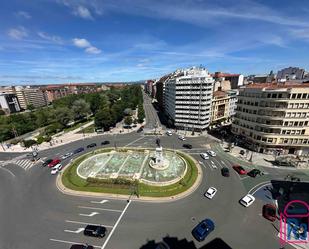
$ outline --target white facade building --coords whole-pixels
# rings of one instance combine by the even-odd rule
[[[194,130],[203,130],[207,128],[210,122],[212,98],[214,80],[207,70],[205,68],[197,67],[183,70],[178,70],[172,75],[169,78],[165,83],[164,94],[164,109],[169,118],[174,124],[177,129]]]

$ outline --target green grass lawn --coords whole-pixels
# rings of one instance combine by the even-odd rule
[[[139,196],[158,197],[168,197],[176,195],[189,189],[193,185],[197,178],[198,173],[197,168],[194,162],[191,157],[183,153],[176,152],[186,160],[188,166],[186,176],[178,182],[168,186],[161,186],[163,187],[149,185],[142,183],[138,183],[134,188],[134,181],[131,186],[126,186],[122,185],[112,184],[93,183],[81,178],[77,175],[76,170],[79,164],[88,157],[92,156],[94,154],[91,152],[76,159],[69,167],[64,170],[62,177],[62,182],[66,188],[79,191],[94,192],[106,193],[121,194],[130,195],[133,193],[134,189]],[[109,152],[111,148],[109,149],[103,149],[96,151],[96,153],[105,152]]]
[[[83,129],[76,133],[81,133],[79,134],[86,133],[94,133],[95,132],[95,128],[94,124],[91,125]]]

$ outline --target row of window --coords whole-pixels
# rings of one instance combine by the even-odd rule
[[[309,107],[309,103],[289,103],[288,108],[291,109],[308,109]]]
[[[283,126],[294,127],[301,127],[306,126],[308,125],[308,121],[285,121],[283,124]]]
[[[239,95],[240,96],[257,98],[261,98],[280,99],[309,99],[309,94],[307,93],[295,93],[291,94],[283,93],[254,93],[244,92],[240,92]]]
[[[282,130],[281,134],[288,135],[301,135],[305,134],[305,130]]]

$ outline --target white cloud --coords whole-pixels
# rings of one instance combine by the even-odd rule
[[[37,32],[38,36],[42,38],[43,39],[53,42],[53,43],[62,44],[63,42],[61,38],[62,37],[51,35],[47,34],[49,33],[43,32],[39,31],[41,32]]]
[[[91,43],[87,40],[83,38],[74,38],[73,40],[73,44],[77,47],[81,48],[85,48],[85,52],[87,53],[94,54],[100,54],[102,51],[96,47],[91,45]]]
[[[31,19],[32,16],[27,12],[23,11],[19,11],[15,13],[17,15],[15,16],[21,17],[27,19]]]
[[[100,54],[102,51],[99,49],[93,46],[91,46],[87,48],[86,47],[85,52],[92,54]]]
[[[16,28],[11,28],[8,32],[8,36],[12,38],[13,39],[20,40],[28,36],[28,33],[24,27],[21,26]]]
[[[73,13],[76,16],[78,16],[82,18],[87,19],[93,20],[94,19],[91,13],[88,8],[84,7],[85,6],[78,5],[78,6],[74,8]]]
[[[74,45],[80,48],[84,48],[91,47],[91,46],[90,42],[83,38],[74,38],[73,41]]]

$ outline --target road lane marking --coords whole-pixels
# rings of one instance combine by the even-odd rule
[[[15,174],[8,169],[4,167],[0,167],[0,169],[3,169],[4,170],[10,174],[14,177],[16,177]]]
[[[91,203],[94,203],[103,204],[110,201],[106,200],[102,200],[100,201],[91,201]]]
[[[207,163],[206,162],[208,161],[205,161],[205,163],[210,169],[211,171],[215,170]],[[205,168],[206,170],[206,167]]]
[[[125,147],[126,147],[144,138],[145,137],[141,137],[131,142],[124,146]]]
[[[85,228],[78,228],[78,229],[74,231],[72,230],[64,230],[64,232],[74,233],[77,234],[85,230],[83,229]]]
[[[63,243],[68,244],[85,244],[82,242],[75,242],[63,240],[61,240],[50,238],[52,239],[48,239],[51,241]],[[101,248],[101,246],[99,246],[91,245],[96,248]]]
[[[118,212],[122,212],[122,210],[108,209],[94,207],[80,206],[78,206],[78,208],[89,209],[100,210],[105,211]]]
[[[266,182],[262,182],[251,188],[248,192],[249,194],[253,195],[260,189],[263,187],[267,186],[268,185],[272,183],[269,181],[264,181]],[[250,192],[256,188],[257,186],[258,188],[254,191],[253,192],[252,194]]]
[[[102,246],[101,249],[104,249],[106,246],[112,235],[119,223],[124,214],[129,206],[131,202],[131,200],[128,200],[128,202],[126,206],[119,217],[111,231],[106,240]]]
[[[78,214],[81,216],[92,217],[100,213],[97,212],[93,212],[89,214]]]
[[[99,224],[86,222],[82,222],[69,220],[65,220],[65,222],[70,223],[76,224],[91,225],[103,226],[106,227],[111,228],[114,226]]]

